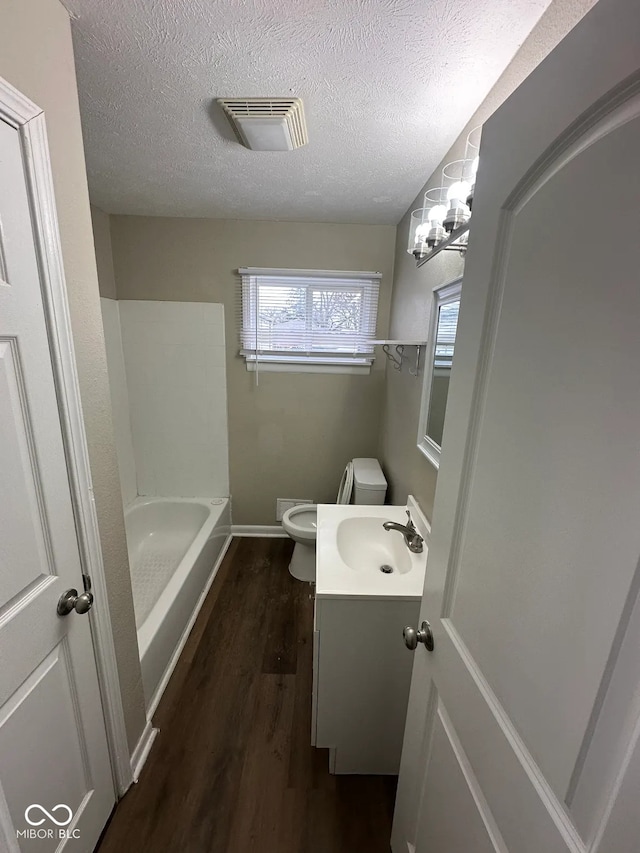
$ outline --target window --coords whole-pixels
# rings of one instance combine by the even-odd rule
[[[451,372],[453,361],[461,293],[461,281],[457,280],[435,290],[429,336],[429,345],[418,437],[418,447],[437,469],[439,464]]]
[[[368,372],[374,357],[373,342],[375,336],[380,273],[285,270],[244,268],[239,270],[242,278],[240,337],[241,353],[247,361],[247,369],[275,369]]]

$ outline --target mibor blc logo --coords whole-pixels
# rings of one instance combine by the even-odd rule
[[[60,803],[48,810],[40,804],[35,803],[28,806],[24,813],[25,820],[31,828],[16,831],[17,838],[32,839],[51,839],[56,838],[60,839],[79,838],[81,833],[78,829],[70,830],[66,829],[73,819],[73,811],[68,805]],[[55,824],[55,829],[46,824]]]

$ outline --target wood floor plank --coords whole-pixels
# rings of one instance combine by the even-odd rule
[[[387,777],[334,777],[328,773],[328,752],[310,747],[313,613],[312,588],[291,578],[287,571],[292,545],[287,539],[236,539],[230,548],[196,622],[153,721],[161,730],[141,777],[116,808],[99,847],[100,853],[255,853],[388,853],[395,782]]]
[[[294,675],[264,674],[259,677],[259,685],[252,713],[252,727],[248,737],[241,779],[234,808],[234,818],[228,848],[232,850],[258,849],[265,853],[279,853],[281,819],[283,806],[283,796],[287,788],[289,739],[293,715],[295,695]]]
[[[265,626],[263,663],[262,668],[263,673],[295,673],[297,666],[297,631],[299,591],[289,581],[289,572],[278,569],[272,573],[272,584],[269,591],[270,606]],[[274,539],[270,550],[272,559],[279,568],[288,563],[290,547],[286,539]]]

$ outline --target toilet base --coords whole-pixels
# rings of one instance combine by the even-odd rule
[[[295,578],[302,581],[311,583],[315,582],[316,576],[316,555],[315,540],[311,544],[307,544],[300,542],[296,542],[290,563],[288,568],[291,575]]]

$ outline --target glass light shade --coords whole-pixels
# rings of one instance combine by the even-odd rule
[[[429,223],[427,219],[427,210],[424,208],[415,209],[411,214],[407,250],[408,253],[413,255],[417,259],[424,256],[428,249],[426,241],[429,229]]]
[[[465,160],[471,162],[469,178],[471,185],[466,198],[466,202],[471,210],[474,196],[476,178],[479,162],[479,154],[482,131],[482,126],[477,126],[470,131],[467,137],[465,151]]]
[[[447,207],[447,212],[443,222],[444,228],[449,232],[466,223],[470,217],[471,213],[466,201],[471,188],[471,160],[460,159],[449,163],[443,168],[443,184],[446,189]]]
[[[435,221],[442,220],[446,214],[446,190],[442,187],[436,187],[426,191],[424,197],[424,208],[427,212],[427,217],[428,221],[433,223]],[[442,210],[444,207],[444,213]]]
[[[464,160],[475,160],[479,154],[482,131],[482,126],[480,125],[471,130],[467,136]]]
[[[461,197],[452,195],[452,191],[456,192],[461,189],[456,184],[466,183],[468,188],[472,182],[472,159],[460,159],[449,163],[443,168],[442,177],[446,195],[448,201],[455,197],[460,197],[464,198],[464,193]]]
[[[424,197],[424,208],[427,212],[427,220],[429,225],[429,229],[426,239],[427,246],[431,249],[438,245],[445,238],[446,234],[443,227],[443,221],[446,216],[447,211],[446,192],[444,187],[436,187],[426,191]]]

